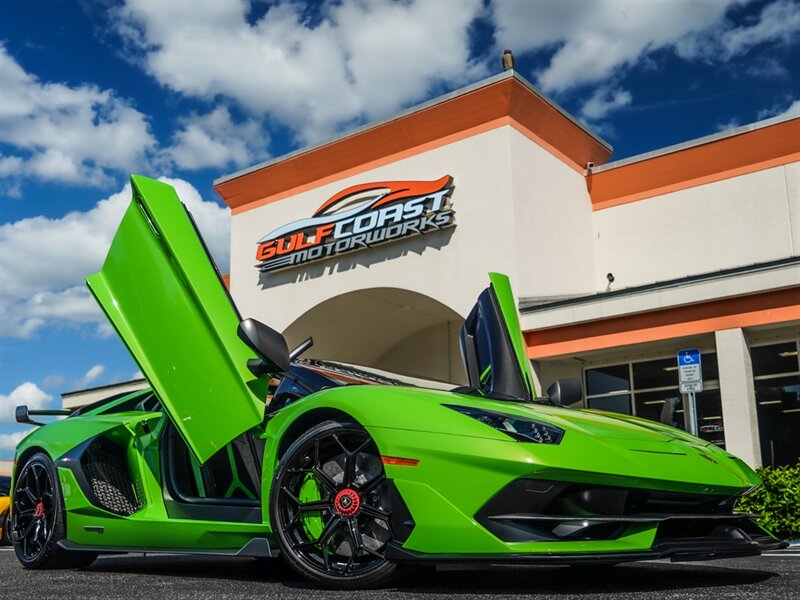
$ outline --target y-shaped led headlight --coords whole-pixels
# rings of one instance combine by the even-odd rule
[[[546,423],[523,417],[492,411],[454,405],[442,405],[474,419],[509,436],[518,441],[531,443],[548,444],[559,444],[565,433],[563,429]]]

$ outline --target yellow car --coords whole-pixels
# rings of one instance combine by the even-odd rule
[[[9,523],[10,507],[10,476],[0,476],[0,545],[6,545],[10,544],[10,533],[7,527]]]

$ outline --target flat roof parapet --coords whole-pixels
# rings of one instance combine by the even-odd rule
[[[215,181],[215,188],[234,213],[284,198],[308,189],[505,125],[514,127],[582,174],[588,161],[600,165],[610,158],[612,150],[610,145],[592,132],[516,73],[508,71],[411,108],[384,121],[370,124],[318,145],[303,149],[220,178]]]

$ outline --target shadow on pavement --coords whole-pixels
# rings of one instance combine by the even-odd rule
[[[284,583],[288,585],[303,585],[306,581],[294,572],[282,559],[248,559],[211,556],[165,555],[151,554],[144,557],[140,555],[112,556],[102,557],[83,571],[88,572],[138,574],[175,577],[210,578],[224,580]]]
[[[725,593],[724,588],[759,583],[780,575],[771,571],[751,569],[729,568],[704,564],[678,564],[666,563],[639,563],[635,565],[585,567],[495,567],[490,570],[474,571],[430,572],[421,577],[410,574],[400,581],[399,590],[415,594],[433,593],[458,595],[471,594],[485,595],[502,594],[506,595],[521,594],[563,595],[580,594],[608,594],[646,592],[667,592],[685,589],[720,588],[715,592],[722,598]]]
[[[640,592],[667,592],[686,589],[711,588],[722,597],[727,588],[759,583],[780,575],[768,570],[745,568],[725,564],[649,562],[611,567],[568,567],[496,566],[481,570],[441,571],[425,568],[406,569],[393,586],[383,592],[415,595],[436,594],[459,596],[470,594],[486,595],[543,594],[549,595],[633,593]],[[211,557],[137,555],[101,558],[85,572],[138,574],[171,577],[211,578],[221,580],[279,584],[287,588],[303,589],[314,588],[280,559],[257,560]]]

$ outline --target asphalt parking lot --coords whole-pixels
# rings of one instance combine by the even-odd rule
[[[114,556],[101,558],[88,569],[75,571],[26,571],[21,568],[10,548],[0,548],[0,599],[94,598],[103,599],[189,598],[195,599],[256,598],[302,598],[306,600],[321,598],[387,598],[432,600],[438,598],[525,598],[692,599],[800,599],[800,545],[790,549],[758,557],[707,562],[673,563],[656,561],[605,568],[535,567],[496,567],[490,570],[449,572],[417,571],[409,572],[391,588],[356,592],[333,592],[312,588],[278,560],[262,563],[252,559],[143,555]]]

